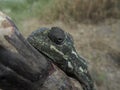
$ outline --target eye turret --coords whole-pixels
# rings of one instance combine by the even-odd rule
[[[60,45],[61,44],[63,43],[66,37],[65,32],[60,28],[56,27],[52,27],[48,34],[48,36],[52,42],[53,42]]]

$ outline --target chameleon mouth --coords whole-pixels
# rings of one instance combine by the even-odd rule
[[[67,63],[68,65],[66,69],[67,69],[67,72],[68,76],[72,77],[79,81],[81,84],[84,90],[94,90],[94,84],[92,78],[89,73],[88,69],[87,64],[85,61],[85,59],[78,54],[76,54],[78,53],[74,51],[74,54],[72,51],[70,55],[69,53],[69,57],[67,61],[69,61]]]

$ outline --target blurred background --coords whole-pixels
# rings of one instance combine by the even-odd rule
[[[89,64],[90,73],[95,81],[96,86],[97,90],[120,90],[120,0],[0,0],[0,10],[4,12],[11,17],[16,24],[20,30],[21,33],[26,37],[33,31],[39,28],[40,27],[49,27],[56,26],[60,27],[71,34],[73,34],[72,35],[74,39],[76,48],[80,55],[86,58],[86,59]]]

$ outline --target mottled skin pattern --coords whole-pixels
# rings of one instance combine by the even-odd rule
[[[30,35],[27,39],[30,43],[32,45],[40,52],[51,59],[53,63],[57,65],[60,68],[68,75],[72,77],[77,79],[81,84],[82,85],[84,90],[94,90],[93,83],[93,82],[89,73],[88,70],[87,64],[85,60],[79,56],[79,55],[76,51],[72,37],[70,34],[63,31],[64,32],[59,32],[62,31],[61,29],[57,27],[54,27],[50,29],[46,28],[41,28],[38,30],[37,30]],[[65,34],[62,37],[64,38],[59,38],[57,43],[57,38],[55,37],[59,37],[59,34]],[[54,30],[55,32],[55,36],[54,33],[52,37],[52,33],[50,33],[52,29],[56,29]],[[58,31],[59,33],[57,33]]]

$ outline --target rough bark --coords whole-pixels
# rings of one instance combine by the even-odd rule
[[[49,62],[48,58],[45,57],[30,45],[24,38],[18,30],[18,29],[15,25],[10,18],[1,12],[0,13],[0,88],[2,88],[4,90],[81,90],[81,87],[78,81],[75,80],[70,78],[63,72],[57,67],[50,62]],[[14,49],[14,50],[7,48],[8,46],[6,45],[8,45]]]

